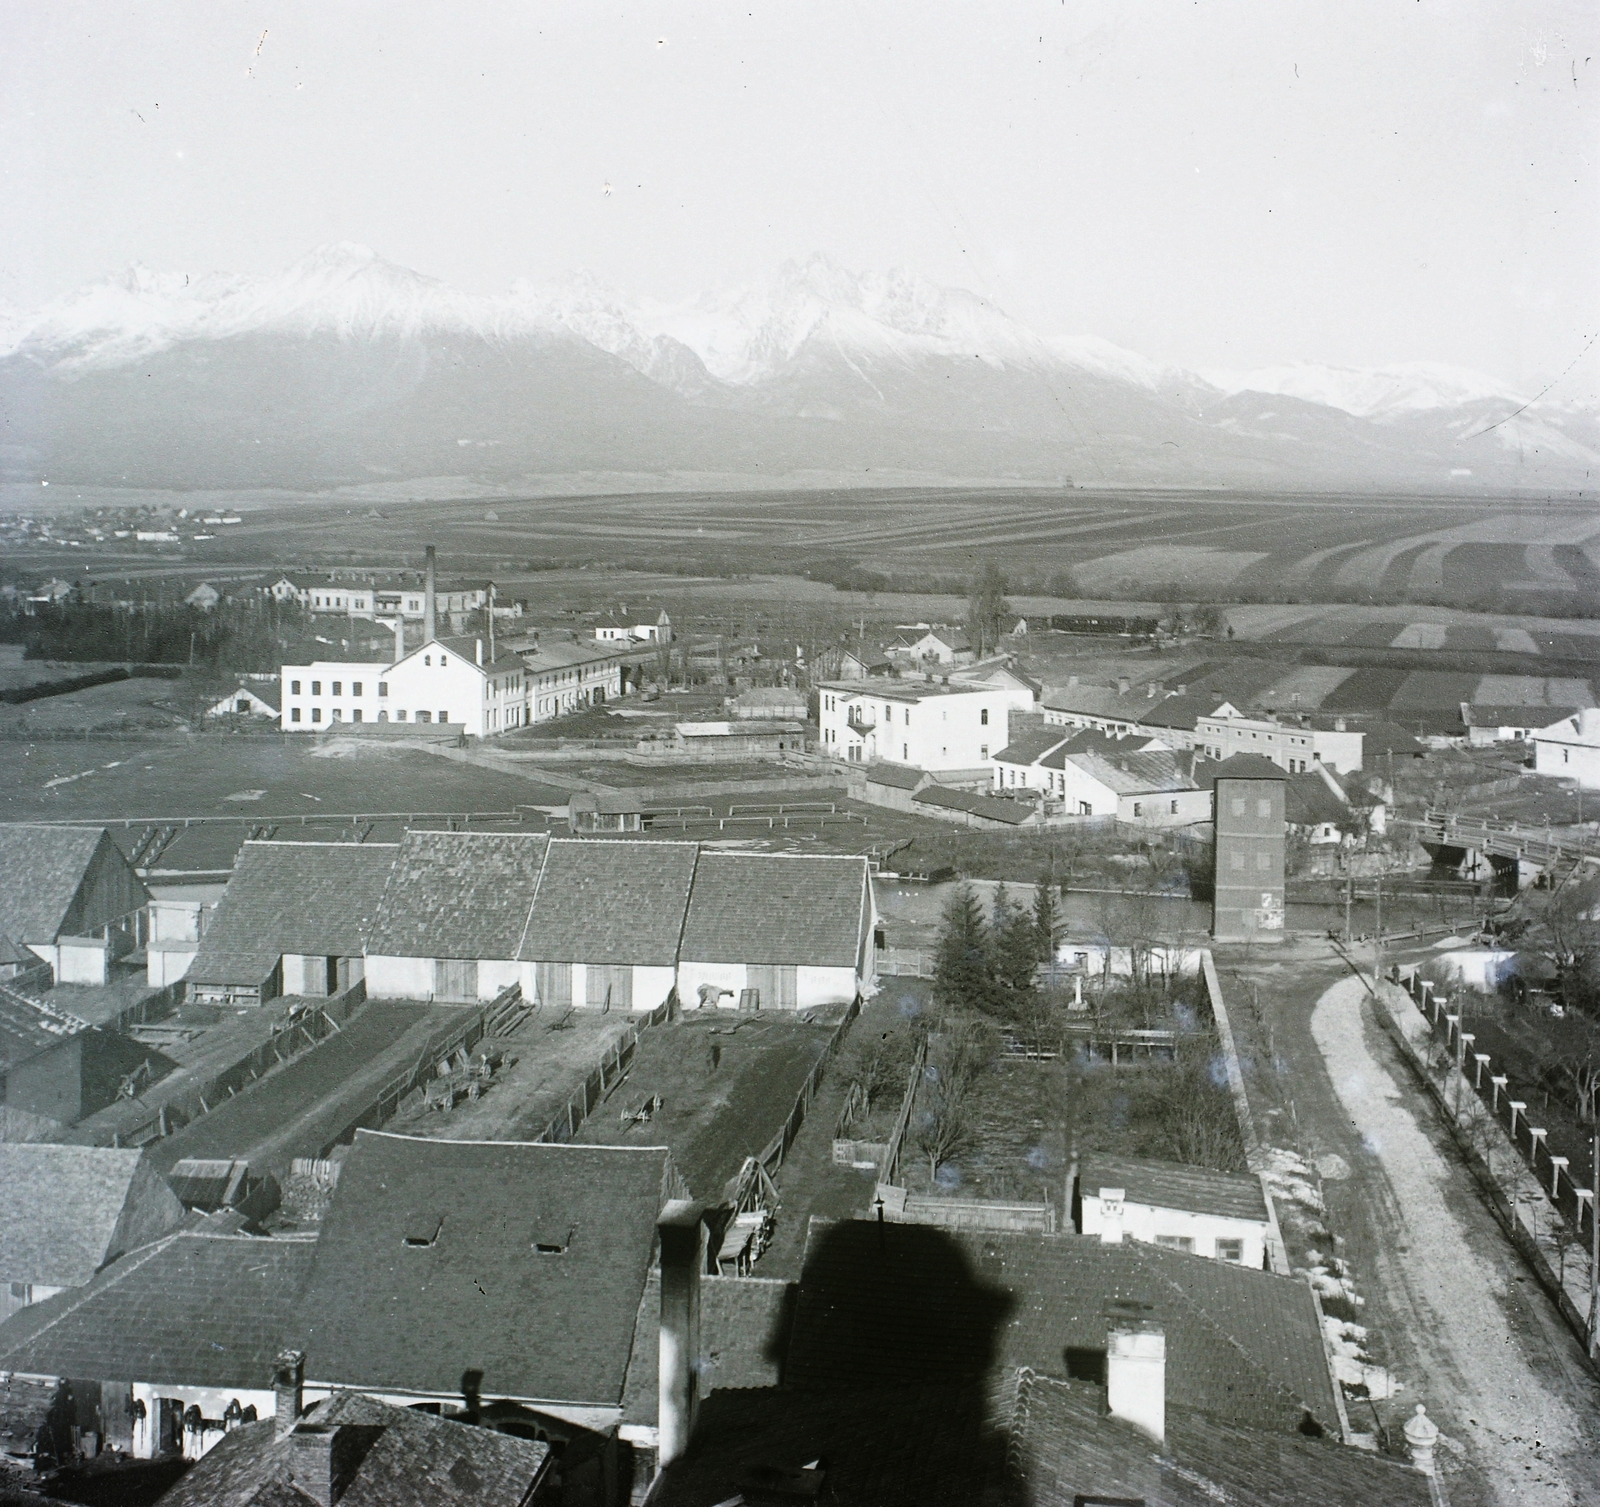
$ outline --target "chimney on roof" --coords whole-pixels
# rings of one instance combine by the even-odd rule
[[[392,626],[395,642],[394,663],[399,663],[405,654],[404,616],[397,616],[393,621]]]
[[[1176,688],[1176,694],[1180,696],[1186,695],[1188,691],[1188,688],[1186,684],[1179,684]]]
[[[1125,1190],[1121,1188],[1101,1187],[1099,1191],[1099,1219],[1101,1243],[1123,1243],[1123,1229]]]
[[[342,1495],[352,1473],[352,1466],[358,1464],[360,1433],[356,1428],[300,1423],[290,1435],[289,1477],[295,1490],[309,1497],[321,1507],[333,1507]]]
[[[1152,699],[1157,695],[1159,686],[1157,682],[1153,680],[1147,684],[1147,698]]]
[[[1346,718],[1342,717],[1336,717],[1334,721],[1334,730],[1337,732],[1345,732],[1347,728]]]
[[[302,1410],[305,1356],[303,1351],[287,1349],[279,1353],[276,1360],[273,1379],[275,1414],[275,1437],[280,1439],[292,1432]]]
[[[1106,1308],[1107,1338],[1106,1361],[1107,1404],[1110,1414],[1143,1430],[1159,1443],[1164,1442],[1165,1420],[1165,1332],[1149,1304],[1138,1300],[1113,1300]]]
[[[430,544],[426,547],[424,643],[432,642],[436,636],[436,547]]]
[[[658,1221],[660,1253],[660,1320],[658,1386],[658,1464],[664,1468],[684,1452],[693,1426],[698,1400],[700,1282],[705,1263],[706,1240],[702,1206],[687,1199],[669,1200]]]
[[[476,663],[480,668],[484,662],[483,640],[479,638],[475,640],[475,649]]]
[[[1119,695],[1124,695],[1128,694],[1131,688],[1131,679],[1126,676],[1120,676],[1117,682],[1117,690]]]

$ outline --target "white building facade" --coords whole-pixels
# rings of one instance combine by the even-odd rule
[[[822,684],[819,693],[820,752],[854,764],[884,760],[936,772],[978,771],[988,784],[991,756],[1007,745],[1010,712],[1032,707],[1031,693],[1024,689],[906,684],[860,684],[839,682]]]
[[[1535,769],[1538,774],[1574,780],[1584,790],[1600,789],[1600,709],[1588,708],[1542,729],[1535,735]]]
[[[527,725],[527,673],[520,658],[505,654],[487,663],[483,639],[434,639],[392,663],[365,661],[321,661],[281,667],[280,726],[285,732],[325,732],[343,723],[389,722],[457,725],[472,737],[490,737]]]

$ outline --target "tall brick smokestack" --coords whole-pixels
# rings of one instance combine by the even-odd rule
[[[425,594],[425,626],[424,643],[432,642],[436,636],[436,553],[435,546],[429,544],[426,549]]]

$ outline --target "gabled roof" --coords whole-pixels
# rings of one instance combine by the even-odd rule
[[[917,767],[881,762],[869,766],[865,777],[868,783],[914,791],[925,777],[925,772]]]
[[[1186,694],[1152,698],[1147,699],[1147,708],[1135,719],[1143,725],[1188,730],[1193,730],[1200,718],[1217,716],[1222,709],[1232,704],[1220,694],[1207,694],[1203,692],[1190,692]]]
[[[1406,1464],[1327,1440],[1233,1425],[1187,1407],[1167,1405],[1164,1443],[1159,1447],[1137,1427],[1107,1414],[1105,1389],[1025,1369],[1020,1372],[1010,1430],[1012,1462],[1030,1507],[1069,1507],[1086,1499],[1140,1501],[1155,1507],[1323,1507],[1337,1502],[1367,1507],[1427,1507],[1433,1499],[1428,1478]]]
[[[700,855],[683,933],[682,958],[698,962],[741,962],[777,966],[855,967],[867,915],[868,870],[865,857],[709,852]]]
[[[339,1438],[344,1481],[336,1499],[341,1507],[521,1507],[550,1465],[551,1445],[403,1407],[342,1390],[321,1401],[301,1419],[302,1428],[350,1430]],[[164,1507],[314,1507],[317,1497],[295,1486],[291,1462],[298,1444],[292,1434],[277,1438],[274,1420],[266,1419],[230,1431],[160,1499]]]
[[[1098,1196],[1102,1187],[1122,1188],[1127,1201],[1149,1206],[1249,1220],[1267,1221],[1268,1213],[1262,1186],[1256,1177],[1177,1163],[1087,1153],[1082,1159],[1079,1172],[1079,1186],[1083,1196]]]
[[[1108,720],[1135,722],[1139,720],[1140,712],[1148,708],[1138,705],[1144,699],[1121,693],[1111,686],[1081,685],[1047,688],[1040,700],[1044,708],[1070,714],[1097,717]]]
[[[1094,753],[1113,759],[1165,747],[1158,739],[1134,734],[1114,735],[1093,728],[1078,730],[1038,761],[1042,767],[1062,769],[1068,758],[1079,753]]]
[[[114,1262],[87,1284],[25,1308],[0,1325],[0,1369],[88,1380],[140,1381],[197,1387],[262,1388],[270,1378],[274,1359],[283,1346],[316,1246],[306,1239],[268,1239],[187,1232],[169,1235]]]
[[[72,933],[81,889],[103,844],[115,853],[115,862],[128,866],[103,828],[10,824],[0,826],[0,932],[18,942],[49,944],[64,932]]]
[[[1047,754],[1072,740],[1063,734],[1060,728],[1032,732],[1026,732],[1016,737],[1004,748],[992,756],[994,762],[1030,766],[1036,764]]]
[[[1033,808],[1017,801],[979,795],[966,791],[931,784],[913,794],[912,801],[947,809],[963,811],[987,819],[1011,825],[1022,825],[1035,813]]]
[[[215,705],[235,699],[242,694],[248,695],[277,711],[280,707],[280,680],[247,682],[241,681],[224,691],[216,693]]]
[[[399,848],[391,844],[319,843],[247,841],[186,977],[202,984],[259,985],[284,954],[360,956]]]
[[[1105,1349],[1105,1306],[1112,1299],[1138,1297],[1165,1329],[1168,1405],[1192,1408],[1231,1422],[1289,1432],[1299,1427],[1306,1412],[1331,1433],[1340,1425],[1313,1294],[1301,1280],[1135,1242],[1104,1244],[1097,1237],[959,1233],[910,1224],[812,1221],[785,1375],[786,1386],[831,1389],[846,1375],[861,1387],[973,1383],[1001,1369],[1024,1366],[1060,1375],[1066,1348]]]
[[[521,656],[506,651],[497,645],[495,659],[491,662],[486,658],[483,664],[476,663],[480,644],[486,657],[489,649],[487,635],[439,636],[407,655],[408,660],[431,646],[453,653],[461,662],[480,670],[485,676],[522,670],[524,666]]]
[[[569,839],[552,839],[515,956],[524,961],[670,966],[676,962],[699,849],[695,843]]]
[[[514,959],[550,839],[545,834],[423,831],[406,832],[388,875],[367,940],[367,952],[381,956],[491,960]]]
[[[615,648],[597,648],[591,645],[553,641],[533,651],[524,652],[517,657],[530,675],[581,667],[592,664],[612,663],[618,656]]]
[[[1349,805],[1336,796],[1316,770],[1307,770],[1288,779],[1285,795],[1285,816],[1290,825],[1311,826],[1330,823],[1341,827],[1350,821]]]
[[[44,1143],[0,1143],[0,1279],[73,1288],[89,1281],[106,1262],[123,1253],[124,1214],[132,1201],[149,1201],[151,1225],[145,1239],[167,1232],[183,1217],[178,1200],[152,1170],[140,1167],[143,1154],[140,1150]]]
[[[308,1354],[308,1375],[332,1384],[457,1395],[464,1369],[481,1369],[485,1396],[599,1405],[620,1404],[634,1337],[635,1322],[654,1247],[656,1223],[675,1177],[666,1149],[420,1139],[361,1130],[344,1165],[316,1247],[315,1265],[299,1311],[296,1344]],[[537,1244],[564,1247],[542,1253]]]
[[[1084,752],[1068,754],[1068,761],[1119,795],[1139,795],[1200,788],[1181,767],[1174,753],[1168,749],[1147,752],[1117,753]]]
[[[1203,786],[1214,786],[1217,779],[1290,780],[1287,771],[1264,756],[1253,754],[1239,754],[1222,761],[1197,760],[1195,766],[1195,778]]]
[[[0,986],[0,1074],[18,1064],[36,1056],[89,1029],[88,1022],[59,1010],[10,988]]]

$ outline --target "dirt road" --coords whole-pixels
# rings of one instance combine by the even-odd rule
[[[1370,1428],[1379,1417],[1393,1433],[1419,1401],[1442,1430],[1440,1454],[1454,1507],[1561,1507],[1600,1500],[1600,1389],[1581,1363],[1576,1342],[1501,1233],[1423,1092],[1376,1019],[1364,983],[1330,960],[1284,961],[1241,966],[1234,984],[1257,984],[1261,1006],[1244,1008],[1248,1087],[1267,1139],[1321,1169],[1327,1222],[1356,1293],[1369,1356],[1395,1378],[1395,1396],[1374,1408],[1352,1402],[1353,1426]]]

